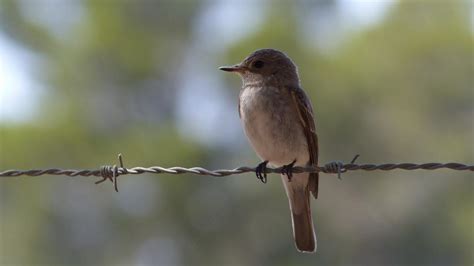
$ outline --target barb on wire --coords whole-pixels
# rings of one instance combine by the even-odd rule
[[[100,174],[102,177],[102,179],[95,182],[95,184],[99,184],[107,180],[109,180],[113,182],[115,191],[118,192],[118,187],[117,178],[119,175],[118,167],[115,165],[111,166],[105,165],[100,168]],[[126,170],[123,163],[122,156],[121,154],[118,154],[118,158],[120,163],[120,168]]]
[[[118,156],[120,167],[116,166],[105,165],[95,170],[89,170],[85,169],[81,170],[52,168],[48,169],[18,170],[8,170],[0,172],[0,177],[35,176],[50,175],[83,176],[91,176],[102,177],[102,179],[95,182],[97,185],[109,179],[114,185],[115,190],[118,191],[117,178],[121,175],[135,175],[147,173],[158,174],[183,174],[187,173],[201,175],[207,175],[217,177],[221,177],[246,173],[251,172],[255,173],[257,167],[250,167],[244,166],[232,169],[226,169],[210,170],[200,167],[193,167],[189,168],[179,167],[173,167],[167,168],[158,166],[146,167],[138,167],[126,168],[124,166],[121,153]],[[358,170],[371,171],[379,170],[388,171],[397,169],[408,170],[416,170],[418,169],[427,170],[448,169],[462,171],[474,171],[474,165],[468,165],[460,163],[424,163],[420,164],[410,163],[363,164],[355,164],[355,160],[360,156],[356,155],[349,164],[344,164],[340,161],[328,163],[322,167],[316,166],[311,166],[303,167],[297,166],[292,168],[292,173],[299,173],[306,172],[310,173],[319,172],[337,174],[339,179],[341,178],[341,173]],[[283,167],[272,168],[266,167],[266,173],[282,173]]]
[[[337,177],[341,180],[341,173],[343,173],[347,171],[347,170],[344,166],[344,164],[340,161],[334,161],[336,162],[331,162],[326,164],[323,169],[327,170],[322,172],[329,173],[337,173]],[[360,155],[358,154],[354,156],[355,157],[351,160],[350,164],[354,164],[357,159]]]

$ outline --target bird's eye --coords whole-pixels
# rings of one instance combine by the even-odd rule
[[[258,60],[253,63],[253,67],[259,69],[263,67],[264,66],[264,62],[260,60]]]

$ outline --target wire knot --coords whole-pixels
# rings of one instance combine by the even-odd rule
[[[99,184],[107,180],[109,180],[114,184],[114,188],[116,192],[118,192],[118,188],[117,179],[120,174],[119,168],[115,165],[111,166],[109,165],[105,165],[100,167],[100,176],[103,178],[100,180],[95,182],[95,184]],[[120,153],[118,156],[120,164],[120,169],[125,169],[124,174],[128,173],[127,172],[123,165],[122,155]]]
[[[347,169],[343,166],[346,166],[340,161],[336,161],[325,164],[325,166],[321,169],[326,173],[330,173],[337,174],[338,179],[342,179],[341,177],[341,173],[343,173],[347,172]],[[350,164],[352,164],[356,161],[359,156],[359,154],[358,154],[351,160]]]

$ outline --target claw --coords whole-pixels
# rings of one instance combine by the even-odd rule
[[[255,172],[257,177],[262,183],[266,183],[267,182],[267,178],[266,167],[268,163],[268,160],[261,162],[256,168],[256,170]]]
[[[282,168],[281,173],[287,175],[289,183],[290,181],[291,183],[291,179],[293,175],[293,167],[296,162],[296,158],[293,162],[287,165],[284,165]]]

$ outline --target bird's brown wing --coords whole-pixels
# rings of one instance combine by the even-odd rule
[[[299,88],[290,88],[291,95],[294,102],[299,115],[300,121],[304,131],[308,145],[309,155],[309,164],[313,166],[318,166],[318,141],[313,114],[313,110],[309,99],[303,89]],[[311,173],[309,180],[309,189],[312,193],[315,198],[317,198],[318,194],[319,173]]]

